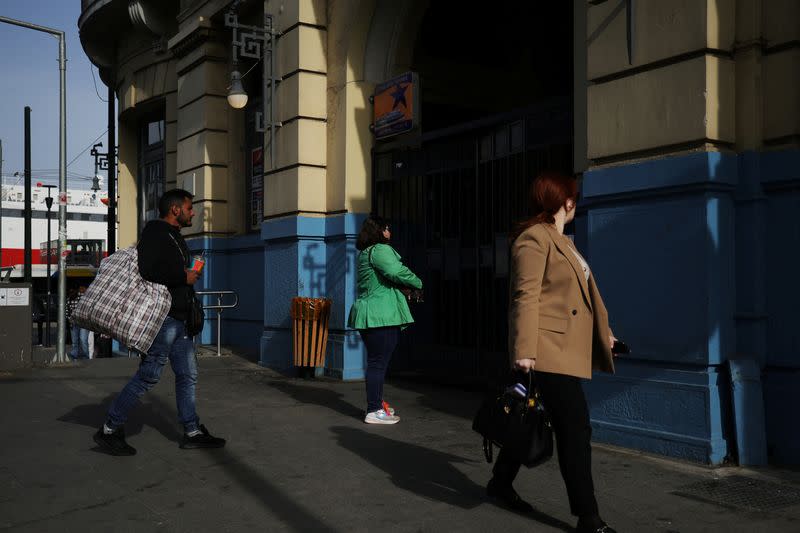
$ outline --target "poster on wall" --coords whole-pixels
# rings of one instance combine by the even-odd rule
[[[382,139],[411,131],[419,125],[419,101],[417,75],[411,71],[377,85],[373,97],[373,124],[372,129],[376,139]]]
[[[263,147],[258,147],[251,150],[251,178],[250,197],[251,229],[259,229],[263,215],[263,174],[264,170],[263,157]]]

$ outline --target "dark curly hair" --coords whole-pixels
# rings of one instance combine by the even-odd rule
[[[356,243],[356,248],[360,251],[365,249],[375,244],[384,243],[389,242],[383,235],[383,231],[389,227],[388,221],[375,215],[370,215],[364,222],[358,235]]]

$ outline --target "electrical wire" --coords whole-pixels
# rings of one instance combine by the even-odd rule
[[[107,127],[103,132],[74,158],[66,165],[68,167],[72,165],[81,155],[94,146],[95,142],[97,141],[105,135],[108,131]]]
[[[101,101],[107,103],[108,101],[107,99],[103,99],[100,95],[98,90],[94,73],[94,69],[92,64],[89,61],[90,72],[91,72],[95,90],[98,97]]]
[[[244,75],[242,75],[240,79],[244,79],[244,77],[252,71],[259,63],[259,61],[256,61],[247,71]]]
[[[258,65],[259,65],[259,61],[257,61],[253,63],[253,64],[245,73],[245,74],[240,77],[240,80],[243,80],[253,69],[254,68]],[[231,87],[232,86],[227,86],[229,87],[225,88],[229,90]]]

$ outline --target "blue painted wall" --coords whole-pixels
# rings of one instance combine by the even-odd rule
[[[364,351],[357,332],[346,328],[347,315],[355,295],[355,238],[365,215],[345,214],[326,217],[290,217],[263,222],[261,235],[264,243],[265,260],[264,264],[265,286],[269,298],[264,302],[264,325],[260,348],[260,364],[284,371],[290,371],[294,368],[289,305],[294,296],[331,298],[332,304],[328,350],[324,374],[342,379],[364,379]]]
[[[764,390],[767,431],[767,444],[772,460],[780,464],[800,464],[800,426],[797,422],[800,392],[800,309],[797,304],[797,266],[800,261],[800,150],[762,153],[760,159],[760,173],[766,204],[765,226],[766,268],[766,331],[764,343],[766,347],[764,371]]]
[[[748,464],[763,462],[765,434],[773,462],[800,462],[800,433],[793,424],[787,431],[783,406],[797,403],[788,391],[797,386],[800,361],[798,322],[800,314],[787,297],[786,281],[797,263],[800,238],[798,219],[798,151],[769,153],[697,153],[586,172],[582,188],[586,214],[576,222],[576,243],[587,254],[606,301],[615,334],[632,345],[633,354],[619,361],[616,376],[598,375],[586,386],[597,440],[702,462],[718,463],[738,457],[737,439]],[[763,371],[731,387],[731,361],[751,361]]]
[[[222,311],[222,344],[233,346],[252,354],[257,354],[262,332],[264,316],[263,312],[264,290],[264,249],[259,233],[245,236],[204,238],[191,238],[186,241],[193,253],[205,250],[206,262],[202,277],[196,286],[196,290],[235,290],[240,298],[238,308]],[[200,338],[201,344],[217,344],[217,312],[213,310],[206,310],[206,323]],[[203,300],[205,304],[216,304],[218,299],[207,295]]]

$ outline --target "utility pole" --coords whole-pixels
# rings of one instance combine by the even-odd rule
[[[49,347],[51,340],[51,284],[51,261],[52,257],[51,236],[51,210],[53,203],[53,198],[51,193],[51,189],[56,187],[53,185],[45,185],[48,191],[48,195],[45,199],[45,203],[47,208],[47,280],[46,287],[47,285],[46,323],[46,342],[45,346]]]
[[[31,181],[31,142],[30,119],[31,108],[27,105],[24,109],[24,213],[24,281],[27,283],[32,283],[32,214]]]
[[[2,260],[2,214],[3,192],[3,185],[2,168],[3,164],[2,149],[2,139],[0,139],[0,268],[3,265]]]
[[[115,125],[116,121],[115,104],[115,93],[112,82],[108,87],[108,178],[108,210],[107,221],[108,225],[107,248],[108,256],[116,251],[116,173],[116,136]]]
[[[66,153],[67,149],[66,132],[66,49],[64,32],[57,32],[59,40],[60,101],[59,106],[60,115],[59,148],[59,244],[58,248],[59,258],[59,282],[58,335],[57,358],[59,362],[63,363],[67,362],[67,356],[65,348],[66,342],[66,246],[67,234],[67,202]]]
[[[66,262],[65,258],[67,229],[66,224],[67,219],[66,142],[66,56],[65,35],[63,31],[0,16],[0,22],[6,23],[50,34],[58,38],[59,50],[58,60],[60,77],[59,90],[59,285],[58,334],[57,361],[61,363],[67,362],[67,356],[65,348],[66,334]]]

